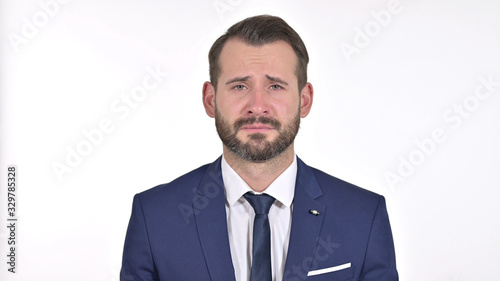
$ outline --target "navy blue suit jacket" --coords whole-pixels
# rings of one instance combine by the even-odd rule
[[[225,281],[235,280],[229,245],[225,205],[225,195],[219,160],[201,167],[167,184],[161,185],[138,194],[134,198],[133,207],[125,241],[121,274],[121,281],[163,280],[198,281],[202,280]],[[298,170],[293,205],[292,224],[284,275],[284,280],[289,281],[351,280],[392,281],[398,280],[392,235],[384,197],[345,182],[306,165],[298,158]],[[319,215],[312,214],[310,210],[317,210]],[[326,273],[314,270],[329,269]]]

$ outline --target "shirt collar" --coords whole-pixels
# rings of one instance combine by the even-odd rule
[[[294,194],[297,172],[297,164],[296,155],[294,155],[293,161],[289,167],[271,183],[267,189],[263,192],[273,197],[284,205],[290,207],[292,203]],[[221,163],[221,168],[224,185],[225,186],[226,200],[230,206],[236,203],[245,193],[250,191],[256,193],[249,186],[232,168],[226,161],[223,155]]]

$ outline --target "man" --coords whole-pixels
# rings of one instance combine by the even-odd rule
[[[398,280],[392,236],[384,198],[378,195],[335,178],[304,164],[294,153],[294,140],[299,128],[300,119],[308,116],[313,100],[313,87],[307,80],[308,53],[299,35],[280,18],[269,16],[257,16],[241,21],[233,26],[213,44],[209,54],[210,81],[203,84],[203,103],[207,114],[215,119],[216,127],[223,144],[223,156],[212,163],[201,167],[167,184],[161,185],[136,195],[125,242],[121,280],[253,280],[370,280],[389,281]]]

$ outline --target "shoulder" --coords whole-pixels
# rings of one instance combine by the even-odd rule
[[[324,204],[336,210],[341,213],[358,213],[375,212],[380,206],[385,205],[385,200],[383,196],[371,191],[348,182],[326,173],[318,169],[305,165],[306,169],[310,169],[309,174],[313,176],[320,188],[322,195],[317,199]]]
[[[326,173],[305,163],[299,158],[297,158],[298,162],[298,176],[304,185],[315,186],[317,182],[321,191],[314,191],[313,194],[318,195],[320,194],[332,196],[353,197],[358,197],[377,200],[382,196],[369,190],[368,190],[348,182]]]
[[[378,199],[381,195],[338,178],[334,176],[328,174],[320,170],[311,167],[312,170],[318,182],[322,188],[325,193],[331,193],[337,195],[365,198],[370,199]]]
[[[322,191],[322,195],[316,199],[326,206],[326,211],[327,217],[342,221],[346,224],[353,224],[359,227],[364,226],[369,227],[378,214],[385,218],[387,215],[385,198],[381,195],[371,191],[345,181],[314,168],[311,168],[316,179]]]
[[[214,163],[204,165],[181,176],[168,183],[158,185],[137,194],[136,193],[135,199],[141,202],[141,205],[146,205],[151,207],[156,206],[174,206],[183,202],[187,204],[192,201],[198,187],[209,166]],[[175,203],[177,204],[170,204]]]

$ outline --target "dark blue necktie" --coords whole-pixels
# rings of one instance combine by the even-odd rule
[[[249,192],[243,195],[254,209],[255,215],[253,233],[253,239],[252,262],[250,281],[272,281],[271,264],[271,256],[270,229],[268,217],[269,209],[275,200],[276,199],[266,194],[256,195]]]

